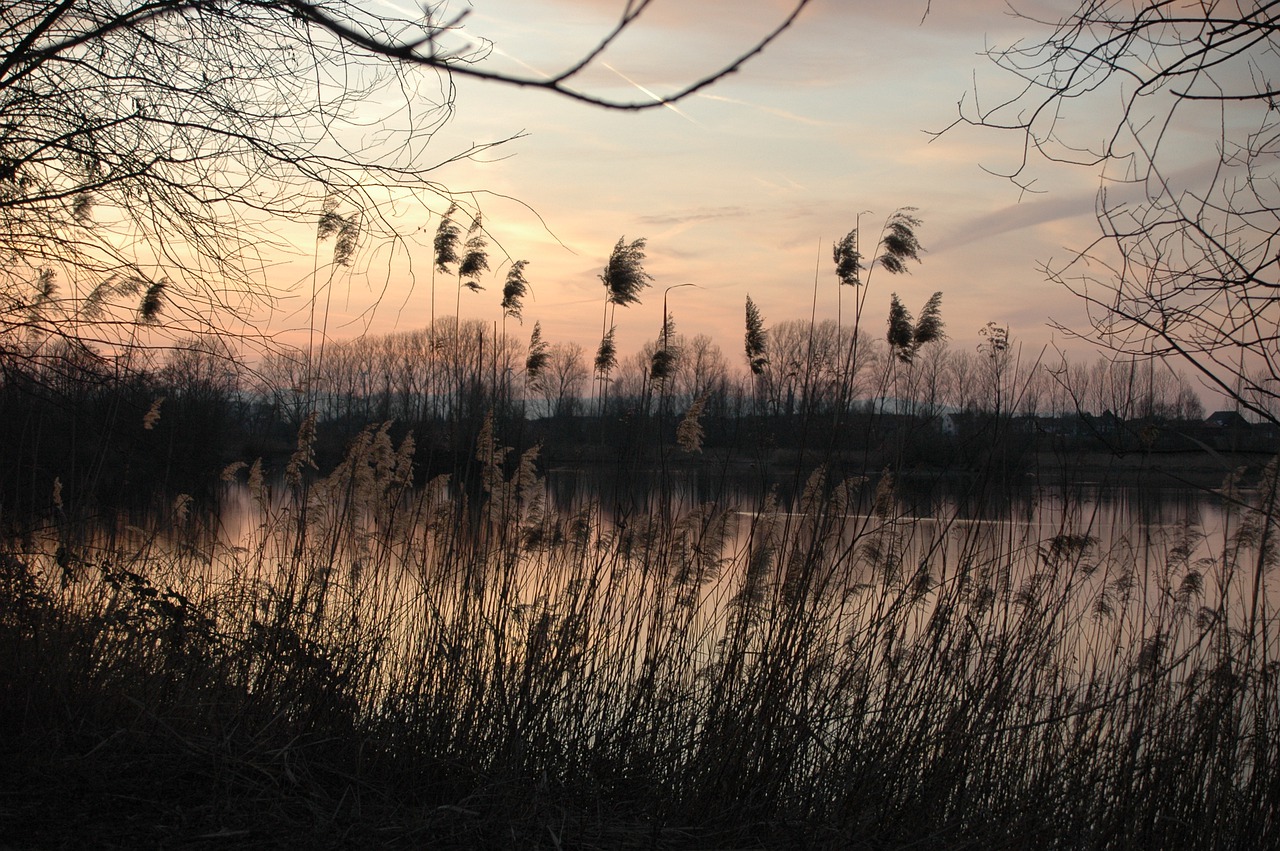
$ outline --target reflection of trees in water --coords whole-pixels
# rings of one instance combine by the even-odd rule
[[[1094,566],[1127,563],[1141,566],[1146,576],[1175,562],[1190,564],[1212,559],[1241,520],[1228,514],[1220,500],[1201,491],[1090,487],[1067,491],[1027,487],[1003,489],[998,500],[948,482],[908,490],[889,479],[824,480],[805,495],[790,491],[791,479],[764,484],[757,473],[734,477],[697,471],[681,474],[651,470],[629,471],[625,476],[610,468],[554,468],[536,487],[545,500],[545,527],[538,531],[539,540],[564,540],[583,533],[566,531],[588,523],[587,535],[599,548],[626,544],[629,559],[662,558],[653,545],[698,512],[729,515],[718,553],[703,554],[739,566],[763,522],[797,536],[806,550],[818,548],[859,581],[891,559],[893,572],[925,569],[932,582],[979,565],[998,565],[1007,583],[1035,575],[1045,564],[1045,554],[1064,539],[1090,542],[1077,556]],[[227,492],[219,526],[232,542],[259,529],[265,507],[241,486]],[[402,513],[418,541],[430,539],[449,523],[452,486],[440,480],[430,501],[435,506],[424,519],[421,508]],[[838,511],[826,504],[817,526],[808,522],[804,499],[834,499],[838,490]],[[513,556],[533,570],[543,563],[540,556],[517,550]],[[742,579],[732,566],[722,574],[730,582]],[[453,538],[444,549],[476,546]],[[410,572],[427,567],[420,562],[408,566]],[[467,525],[476,534],[474,511]],[[830,538],[819,546],[815,534]],[[467,536],[460,526],[450,534]],[[325,512],[345,514],[331,506]]]

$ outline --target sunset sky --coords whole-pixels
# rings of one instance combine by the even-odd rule
[[[1009,15],[1003,0],[933,3],[927,17],[925,0],[889,4],[867,0],[815,0],[790,30],[739,73],[677,105],[635,113],[612,112],[541,92],[458,78],[455,117],[427,149],[441,160],[469,144],[525,134],[476,161],[441,168],[440,182],[480,207],[495,241],[495,270],[482,294],[462,293],[462,316],[497,320],[504,269],[496,262],[501,251],[527,261],[533,296],[526,302],[524,328],[507,328],[526,337],[536,319],[550,341],[575,340],[592,353],[600,338],[603,289],[598,276],[617,238],[647,237],[653,286],[638,305],[617,313],[619,350],[624,357],[659,333],[663,289],[676,284],[697,284],[671,292],[671,309],[681,333],[713,335],[733,365],[742,366],[743,301],[749,293],[769,323],[809,316],[817,272],[819,317],[836,315],[831,246],[861,218],[864,249],[896,207],[918,207],[925,261],[901,278],[878,272],[870,278],[869,327],[879,337],[893,291],[915,312],[934,291],[943,291],[943,314],[953,347],[975,347],[985,322],[1005,323],[1030,356],[1061,338],[1046,327],[1049,319],[1080,325],[1081,306],[1037,271],[1037,263],[1064,257],[1094,237],[1095,170],[1035,165],[1036,194],[983,170],[1008,170],[1021,156],[1021,136],[961,126],[937,139],[929,134],[954,122],[960,100],[991,102],[1013,91],[1013,81],[981,54],[986,49],[1048,32]],[[582,87],[601,96],[643,99],[646,91],[668,92],[732,58],[777,24],[790,6],[785,0],[657,0],[649,14],[581,77]],[[494,43],[484,68],[533,75],[558,70],[590,48],[617,21],[621,0],[472,0],[464,32]],[[369,250],[364,268],[331,307],[330,334],[342,336],[424,326],[430,309],[429,253],[424,252],[409,272],[403,259]],[[1023,10],[1056,20],[1074,7],[1071,0],[1019,4]],[[453,314],[454,282],[437,282],[437,314]]]

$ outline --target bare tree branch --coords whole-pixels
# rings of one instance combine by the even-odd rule
[[[520,137],[518,133],[429,159],[424,148],[452,116],[458,75],[541,90],[601,107],[639,110],[677,101],[735,72],[790,27],[809,0],[795,0],[784,17],[733,59],[656,100],[621,102],[588,92],[577,81],[650,10],[651,0],[628,0],[615,24],[593,47],[546,80],[485,69],[487,42],[451,50],[445,42],[460,33],[466,14],[448,17],[441,4],[428,5],[413,19],[343,0],[14,0],[0,7],[0,346],[16,336],[38,346],[42,335],[99,335],[108,345],[133,339],[140,292],[154,293],[143,314],[184,335],[275,302],[281,293],[266,271],[284,258],[313,260],[312,305],[331,271],[359,259],[361,242],[415,243],[455,200],[439,174],[444,167]],[[117,278],[145,282],[138,293],[100,287]],[[91,320],[83,302],[90,292],[105,298]],[[317,244],[338,237],[322,257]]]
[[[592,94],[568,84],[595,62],[628,29],[638,21],[650,5],[651,0],[628,3],[616,26],[591,49],[564,69],[545,78],[522,76],[486,70],[471,63],[462,63],[456,56],[439,52],[437,47],[439,36],[447,27],[423,24],[424,33],[418,38],[385,40],[367,33],[335,16],[323,5],[302,0],[281,0],[288,3],[302,17],[329,31],[343,40],[376,54],[414,64],[447,69],[452,73],[507,85],[547,90],[568,98],[604,108],[631,111],[644,110],[676,103],[735,73],[788,30],[811,0],[795,0],[788,14],[753,45],[717,69],[665,95],[641,101],[618,100]]]
[[[1014,131],[1023,135],[1022,157],[1005,175],[1025,188],[1034,158],[1097,168],[1101,179],[1096,211],[1101,236],[1063,264],[1045,268],[1046,275],[1080,297],[1089,312],[1089,327],[1075,332],[1118,353],[1174,357],[1190,363],[1211,387],[1264,419],[1276,419],[1264,403],[1280,378],[1280,109],[1275,78],[1280,72],[1280,2],[1202,2],[1083,0],[1071,15],[1058,22],[1026,20],[1047,31],[1045,35],[987,53],[994,64],[1022,82],[1020,92],[991,108],[962,104],[957,123]],[[1101,145],[1078,141],[1098,128],[1105,120]],[[1218,127],[1212,136],[1203,130],[1211,119]]]

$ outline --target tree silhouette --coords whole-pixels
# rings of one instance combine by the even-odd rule
[[[745,50],[709,73],[677,86],[674,90],[639,101],[616,99],[579,88],[576,81],[597,65],[603,65],[602,56],[623,34],[638,25],[654,0],[633,0],[626,2],[617,23],[596,45],[568,63],[562,70],[547,75],[525,76],[489,70],[477,62],[492,50],[487,42],[461,55],[443,44],[448,33],[461,27],[467,16],[465,12],[451,19],[440,18],[432,5],[424,5],[424,19],[411,23],[406,35],[389,36],[384,34],[395,31],[381,19],[366,12],[363,17],[343,4],[323,4],[309,0],[287,0],[279,4],[302,20],[326,30],[345,42],[378,55],[412,64],[447,70],[453,74],[514,86],[548,90],[564,97],[596,106],[621,110],[643,110],[678,102],[735,73],[787,30],[811,0],[792,0],[779,22]],[[367,26],[369,17],[382,24],[381,28]]]
[[[397,229],[383,214],[386,198],[423,204],[440,197],[440,183],[432,165],[405,160],[400,138],[426,142],[450,113],[449,97],[426,98],[426,85],[448,83],[448,68],[419,70],[342,42],[300,13],[300,4],[171,0],[133,4],[111,0],[18,0],[0,7],[0,258],[0,335],[26,337],[13,350],[36,350],[46,338],[88,332],[109,347],[129,344],[135,336],[129,322],[143,318],[174,339],[220,324],[218,318],[271,307],[278,294],[264,270],[289,255],[289,226],[315,226],[318,239],[334,238],[333,266],[353,264],[361,237]],[[353,147],[347,143],[360,124],[385,122],[397,130],[397,141]],[[90,332],[84,294],[104,296]],[[376,18],[342,2],[327,6],[330,13]],[[412,114],[388,105],[388,91],[414,102]],[[135,294],[106,284],[112,278],[143,282]]]
[[[650,109],[679,100],[735,71],[781,34],[808,3],[798,0],[739,52],[701,76],[677,81],[662,95],[632,102],[594,93],[586,85],[608,49],[647,17],[652,2],[626,3],[617,21],[575,59],[549,76],[528,77],[497,71],[485,62],[492,49],[465,14],[446,18],[439,3],[403,13],[344,0],[225,0],[15,0],[0,6],[0,336],[9,357],[31,356],[40,339],[84,332],[84,293],[106,295],[95,334],[108,347],[136,338],[129,324],[144,318],[177,337],[273,306],[280,294],[266,272],[291,250],[291,226],[315,227],[322,240],[334,236],[334,266],[356,265],[362,245],[415,243],[423,216],[450,196],[438,168],[511,140],[513,136],[426,158],[423,148],[453,114],[454,80],[462,76],[533,89],[616,109]],[[458,260],[435,243],[436,259],[451,268]],[[112,277],[139,287],[102,287]]]
[[[1275,167],[1280,148],[1280,91],[1275,70],[1280,59],[1280,16],[1274,3],[1083,1],[1056,25],[1023,16],[1040,31],[1034,36],[988,52],[992,61],[1018,81],[1019,93],[987,108],[962,100],[958,122],[1014,131],[1022,137],[1022,155],[1006,177],[1029,187],[1036,159],[1096,169],[1101,178],[1096,206],[1099,235],[1065,262],[1043,266],[1046,276],[1076,295],[1089,311],[1085,327],[1061,328],[1124,356],[1178,358],[1193,366],[1206,384],[1274,423],[1274,402],[1280,399],[1280,331],[1277,327],[1276,295],[1280,290],[1280,200],[1275,190]]]

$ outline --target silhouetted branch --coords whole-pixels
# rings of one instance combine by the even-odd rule
[[[1034,159],[1098,168],[1102,180],[1095,211],[1101,236],[1063,263],[1045,267],[1046,276],[1080,297],[1089,312],[1088,327],[1076,333],[1120,354],[1179,357],[1198,371],[1209,386],[1267,419],[1265,383],[1280,380],[1280,338],[1275,307],[1280,288],[1280,198],[1275,195],[1275,162],[1280,150],[1280,115],[1275,78],[1280,56],[1280,4],[1132,2],[1084,0],[1071,15],[1055,23],[1024,17],[1044,34],[987,53],[995,65],[1023,83],[1016,95],[988,108],[963,102],[956,122],[1021,133],[1023,151],[1014,166],[1000,173],[1026,188]]]
[[[439,35],[456,24],[438,25],[431,23],[430,12],[421,27],[423,35],[410,39],[377,37],[339,18],[323,5],[302,0],[291,0],[288,4],[301,17],[327,30],[342,40],[375,54],[417,65],[446,69],[451,73],[506,85],[547,90],[568,98],[603,108],[634,111],[676,103],[738,71],[791,27],[810,0],[796,0],[784,18],[749,48],[715,70],[665,95],[642,101],[619,100],[596,95],[570,85],[573,80],[594,63],[620,36],[640,19],[652,0],[627,4],[617,24],[593,47],[562,70],[547,77],[530,77],[492,71],[477,67],[474,61],[438,50]]]

